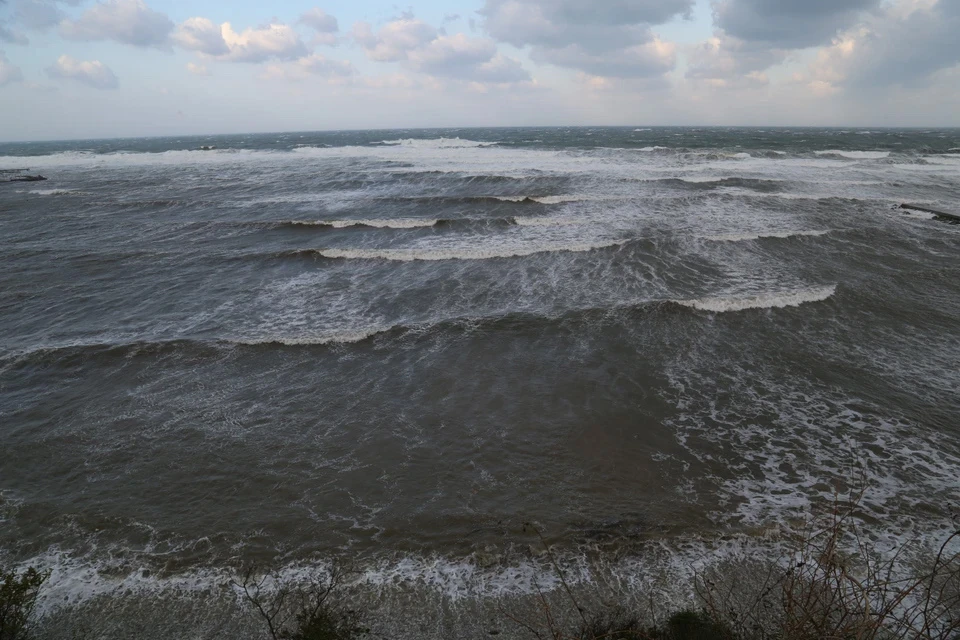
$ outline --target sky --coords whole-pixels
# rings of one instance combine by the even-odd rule
[[[960,126],[960,0],[416,0],[409,6],[371,0],[74,0],[0,0],[0,141],[313,130],[493,126],[608,125]]]

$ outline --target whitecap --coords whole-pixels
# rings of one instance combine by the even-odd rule
[[[345,259],[377,259],[408,262],[414,261],[470,260],[522,257],[542,253],[565,252],[585,252],[624,244],[626,240],[617,241],[543,244],[512,246],[471,247],[463,246],[449,248],[395,249],[321,249],[316,252],[326,258]]]
[[[383,140],[379,144],[387,146],[397,146],[432,149],[455,148],[475,148],[493,146],[499,144],[496,142],[483,142],[457,138],[419,139],[412,139],[414,138],[391,140]]]
[[[356,226],[362,226],[376,228],[386,228],[403,229],[429,227],[435,226],[440,221],[436,219],[422,219],[412,218],[410,219],[374,219],[352,220],[319,221],[315,223],[309,223],[298,222],[298,224],[315,224],[319,226],[328,226],[336,228],[346,228]]]
[[[814,153],[819,156],[837,156],[849,159],[883,159],[890,156],[890,151],[855,151],[833,150],[821,150]]]
[[[808,303],[825,301],[836,292],[836,285],[785,292],[778,292],[764,293],[748,296],[710,297],[687,300],[679,300],[673,301],[678,304],[699,310],[719,313],[752,309],[761,309],[793,307]]]
[[[816,237],[828,234],[830,230],[812,230],[810,231],[763,232],[752,233],[706,236],[703,239],[714,242],[735,242],[756,240],[764,238],[773,238],[784,239],[792,237],[807,236],[811,236]]]

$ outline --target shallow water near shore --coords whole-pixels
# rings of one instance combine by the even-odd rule
[[[682,604],[690,564],[776,550],[772,539],[832,500],[838,482],[869,486],[860,514],[879,547],[908,539],[937,541],[950,527],[960,499],[960,227],[893,209],[903,201],[954,211],[960,186],[960,131],[631,127],[298,133],[0,145],[0,166],[27,167],[50,178],[39,185],[0,186],[0,560],[54,568],[46,612],[113,593],[189,610],[184,594],[232,603],[223,586],[237,566],[252,563],[296,574],[348,557],[368,598],[396,603],[416,592],[445,611],[424,637],[447,637],[440,619],[462,608],[483,629],[490,602],[550,588],[556,577],[526,525],[536,525],[580,584],[624,592],[659,579]]]

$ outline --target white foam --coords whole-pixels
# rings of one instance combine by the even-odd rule
[[[800,236],[810,236],[814,237],[826,235],[831,231],[828,230],[816,230],[812,231],[767,232],[721,235],[703,237],[706,240],[716,242],[735,242],[756,240],[764,238],[776,238],[783,239]]]
[[[64,189],[44,189],[22,190],[18,190],[17,193],[26,193],[34,195],[49,196],[67,195],[75,192],[75,189]]]
[[[736,159],[748,159],[752,158],[751,154],[744,152],[740,152],[738,153],[732,154],[728,156],[729,158]]]
[[[448,248],[422,249],[322,249],[317,252],[326,258],[353,259],[378,259],[407,262],[412,261],[471,260],[520,257],[542,253],[565,252],[584,252],[625,244],[625,240],[618,241],[542,244],[536,244],[513,246],[497,246],[473,248],[462,246]]]
[[[738,297],[725,297],[703,298],[688,300],[677,300],[676,303],[699,310],[718,313],[757,309],[793,307],[808,303],[824,301],[832,296],[836,290],[836,284],[831,286],[821,287],[788,292],[777,292]]]
[[[481,142],[457,137],[455,138],[421,139],[409,139],[383,140],[380,144],[388,146],[398,146],[429,149],[472,148],[485,147],[497,145],[497,142]]]
[[[652,152],[664,150],[668,150],[670,148],[663,146],[648,146],[641,148],[637,149],[637,151],[646,152]]]
[[[815,151],[815,155],[830,156],[837,156],[850,159],[883,159],[890,156],[890,152],[886,151],[855,151],[833,150]]]
[[[336,228],[346,228],[356,226],[361,226],[377,228],[385,228],[404,229],[426,227],[433,227],[440,221],[436,219],[375,219],[353,220],[339,220],[323,222],[305,223],[330,226]]]
[[[512,219],[518,226],[563,226],[583,224],[583,220],[568,218],[549,217],[543,216],[535,217],[516,217]]]

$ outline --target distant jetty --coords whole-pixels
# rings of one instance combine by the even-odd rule
[[[0,182],[34,182],[47,180],[47,178],[41,175],[29,175],[26,173],[30,169],[0,169]]]
[[[956,224],[960,224],[960,214],[956,213],[945,212],[940,210],[932,209],[928,207],[904,203],[900,205],[900,209],[919,211],[931,214],[942,220]]]

